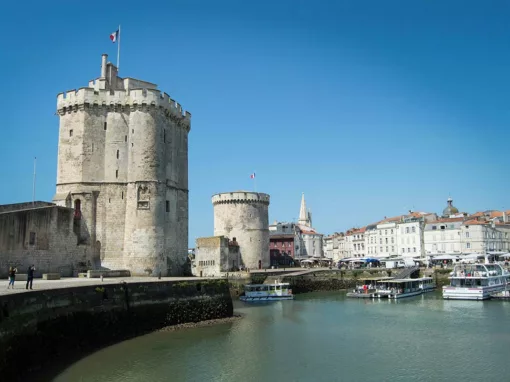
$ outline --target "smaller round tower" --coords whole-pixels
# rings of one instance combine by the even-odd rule
[[[235,239],[239,245],[241,258],[244,267],[251,269],[258,269],[270,267],[269,236],[268,207],[270,202],[270,195],[263,193],[240,191],[224,193],[213,195],[212,200],[214,208],[214,236],[220,236],[222,235],[227,237],[231,240]]]

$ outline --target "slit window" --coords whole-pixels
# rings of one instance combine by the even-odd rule
[[[107,122],[104,122],[104,129],[106,132],[107,128]]]
[[[127,142],[127,135],[125,135],[125,142]]]
[[[122,192],[121,195],[121,199],[124,199],[124,192]]]
[[[166,212],[170,212],[170,203],[167,199],[166,204]]]
[[[117,179],[118,177],[118,170],[116,170],[115,175]]]
[[[73,135],[73,129],[70,129],[69,132],[69,137],[72,137]]]
[[[36,233],[34,232],[30,232],[29,241],[29,245],[35,245],[36,237]]]
[[[119,159],[119,150],[117,150],[116,153],[116,158]]]

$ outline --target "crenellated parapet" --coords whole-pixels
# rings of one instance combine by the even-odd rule
[[[247,203],[245,204],[258,204],[269,205],[270,201],[270,195],[263,193],[252,192],[244,191],[235,191],[237,192],[222,193],[213,195],[212,200],[213,205],[222,204]]]
[[[88,87],[57,94],[57,111],[59,115],[63,115],[85,109],[90,108],[105,108],[109,111],[114,111],[131,110],[129,111],[141,110],[146,111],[152,109],[159,109],[170,119],[189,131],[191,124],[191,114],[183,109],[181,105],[171,98],[168,94],[156,89],[141,89],[119,90],[100,89],[98,90]]]

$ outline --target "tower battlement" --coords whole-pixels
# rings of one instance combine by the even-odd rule
[[[62,115],[82,107],[103,107],[112,108],[127,107],[131,109],[139,107],[154,107],[163,109],[172,117],[178,120],[189,129],[191,121],[191,114],[183,109],[181,105],[171,98],[168,94],[156,89],[138,89],[122,90],[96,89],[88,87],[78,89],[60,93],[57,96],[57,112]]]
[[[244,191],[235,191],[237,192],[220,193],[212,196],[212,201],[213,205],[219,204],[236,203],[259,203],[269,205],[270,201],[270,195],[263,193],[252,192]]]

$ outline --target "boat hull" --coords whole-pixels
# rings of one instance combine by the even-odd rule
[[[378,294],[377,297],[379,298],[398,299],[403,298],[416,296],[421,294],[425,292],[421,290],[418,291],[411,292],[405,293],[398,293],[382,294]]]
[[[475,288],[464,288],[447,286],[443,287],[443,299],[450,300],[448,299],[457,300],[485,300],[491,298],[491,294],[503,291],[506,287],[503,285],[498,285],[494,286]]]
[[[255,297],[247,296],[240,296],[239,299],[244,302],[268,302],[272,301],[289,300],[293,300],[295,296],[292,295],[288,296],[259,296]]]

